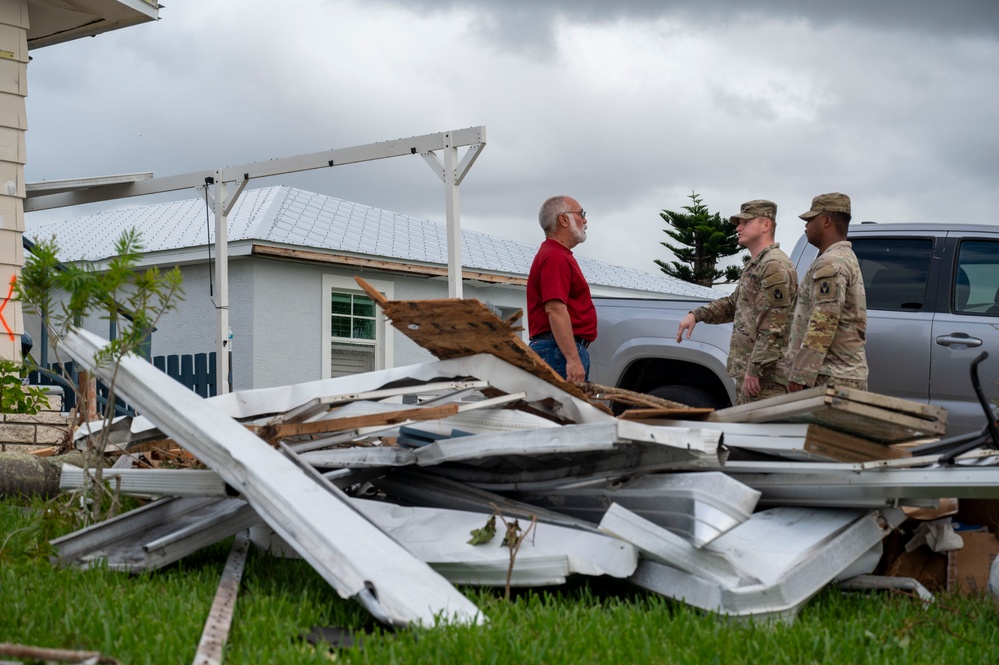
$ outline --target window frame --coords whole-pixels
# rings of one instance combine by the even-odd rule
[[[393,327],[375,302],[375,340],[370,340],[336,337],[331,333],[332,310],[332,296],[334,292],[356,295],[366,295],[352,277],[328,274],[322,274],[322,313],[321,322],[322,328],[321,378],[331,379],[332,347],[334,343],[364,346],[373,345],[375,349],[375,366],[377,370],[393,367]],[[394,299],[394,283],[389,281],[369,279],[364,280],[389,300]]]

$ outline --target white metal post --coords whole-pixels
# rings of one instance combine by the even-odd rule
[[[217,170],[215,174],[214,210],[215,222],[215,245],[216,265],[215,270],[217,289],[215,304],[217,315],[216,364],[216,376],[217,394],[224,394],[231,391],[228,381],[229,367],[228,331],[229,327],[227,226],[226,188],[222,170]]]
[[[457,148],[453,142],[451,132],[444,132],[444,179],[446,218],[448,249],[448,272],[449,298],[463,298],[462,279],[460,213],[460,204],[456,170],[457,158]]]

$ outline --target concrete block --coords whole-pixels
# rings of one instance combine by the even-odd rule
[[[0,442],[11,443],[35,443],[35,425],[13,424],[3,423],[0,427]]]
[[[61,427],[53,425],[47,425],[41,424],[36,426],[35,438],[35,442],[39,444],[54,445],[62,443],[67,438],[67,427],[64,423]]]

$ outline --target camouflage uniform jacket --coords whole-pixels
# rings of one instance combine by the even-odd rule
[[[818,375],[861,381],[867,381],[868,371],[864,345],[866,340],[866,295],[860,268],[850,242],[841,240],[827,248],[811,265],[802,283],[791,331],[788,365],[788,380],[807,386],[813,386]]]
[[[694,310],[695,320],[713,324],[734,322],[727,364],[727,374],[740,379],[747,374],[766,380],[772,380],[783,385],[787,383],[784,359],[788,346],[787,329],[797,296],[797,278],[794,266],[785,253],[779,249],[779,244],[772,243],[747,263],[737,286],[731,295]]]

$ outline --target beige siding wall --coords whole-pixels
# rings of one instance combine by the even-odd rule
[[[18,275],[23,262],[21,236],[24,229],[23,200],[25,196],[24,166],[26,162],[25,135],[27,128],[25,101],[27,94],[27,82],[26,71],[28,59],[27,37],[28,13],[26,0],[0,0],[0,303],[3,322],[0,322],[0,358],[18,359],[20,352],[20,337],[23,330],[23,319],[20,304],[7,298],[12,282]]]

